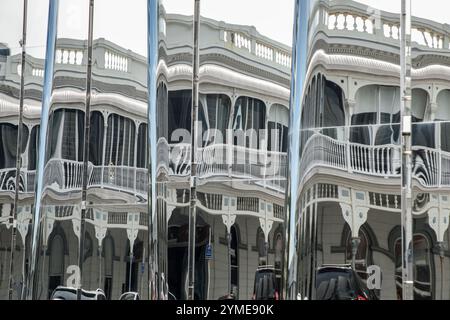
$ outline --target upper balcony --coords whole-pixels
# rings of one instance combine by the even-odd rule
[[[309,43],[315,43],[323,39],[330,45],[346,44],[346,48],[334,46],[329,53],[350,53],[354,55],[380,59],[389,62],[399,64],[400,28],[400,14],[380,10],[355,1],[341,0],[318,0],[311,11]],[[412,17],[412,31],[411,36],[413,51],[413,58],[419,55],[428,54],[447,55],[450,48],[450,25],[440,23],[430,20],[416,17]],[[373,50],[363,50],[367,48]]]
[[[304,183],[319,170],[327,174],[374,183],[385,184],[389,181],[400,186],[401,172],[401,146],[397,144],[369,145],[351,142],[346,139],[342,140],[333,138],[316,131],[304,145],[299,167],[300,181]],[[412,147],[413,153],[413,163],[412,172],[414,185],[421,189],[431,189],[450,188],[450,153],[439,148],[432,148],[416,145]]]

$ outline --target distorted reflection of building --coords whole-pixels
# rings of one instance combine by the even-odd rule
[[[40,121],[48,121],[45,143],[45,156],[36,260],[32,299],[48,299],[57,285],[76,287],[81,269],[81,286],[87,290],[103,289],[108,299],[116,299],[125,291],[136,291],[144,299],[152,298],[149,288],[149,178],[147,58],[103,38],[94,38],[91,99],[87,201],[82,266],[78,261],[82,221],[81,212],[87,60],[86,40],[65,37],[64,31],[57,39],[54,60],[53,82],[48,119],[40,119],[46,60],[27,55],[24,74],[25,90],[20,179],[19,215],[17,220],[20,237],[14,249],[14,299],[25,298],[23,292],[29,270],[39,151]],[[216,129],[215,133],[206,133],[197,153],[201,155],[198,172],[196,254],[196,299],[215,299],[226,294],[229,286],[242,299],[249,299],[253,295],[255,271],[258,266],[270,264],[281,270],[284,247],[284,200],[287,172],[287,139],[290,72],[290,48],[259,34],[254,27],[235,25],[202,18],[201,33],[200,99],[199,116],[204,130]],[[186,299],[190,156],[190,141],[179,141],[175,129],[191,129],[192,56],[192,17],[165,13],[160,6],[157,99],[157,153],[151,156],[157,163],[157,212],[154,229],[157,233],[158,298],[167,298],[168,290],[179,299]],[[2,45],[0,49],[0,253],[0,299],[8,299],[11,232],[15,185],[21,57]],[[228,131],[232,132],[230,140],[225,140]]]
[[[300,183],[296,199],[297,269],[291,268],[290,285],[291,297],[313,298],[315,293],[315,269],[325,264],[352,264],[364,281],[383,299],[401,299],[402,273],[401,190],[400,75],[399,54],[400,20],[398,14],[380,11],[354,1],[312,1],[309,22],[307,68],[301,111],[300,149],[298,166]],[[412,78],[413,204],[414,299],[449,299],[448,265],[449,261],[449,237],[447,232],[450,207],[448,192],[450,185],[448,178],[450,153],[448,137],[450,78],[447,56],[449,49],[449,31],[446,25],[423,19],[412,18],[413,61]]]

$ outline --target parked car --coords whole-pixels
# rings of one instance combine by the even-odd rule
[[[369,290],[356,271],[352,269],[351,265],[324,265],[317,270],[316,277],[316,300],[378,300],[378,298],[373,291]]]
[[[253,300],[279,300],[280,286],[280,280],[281,274],[280,270],[276,269],[272,266],[259,266],[255,274]]]
[[[58,286],[53,292],[50,299],[53,300],[77,300],[77,289],[72,287]],[[94,291],[89,291],[82,289],[81,292],[81,300],[106,300],[106,297],[102,289],[98,289]]]
[[[140,300],[139,293],[135,292],[124,292],[119,298],[119,300]]]

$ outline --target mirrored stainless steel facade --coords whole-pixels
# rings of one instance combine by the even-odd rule
[[[48,299],[59,290],[73,290],[82,299],[96,291],[100,298],[117,299],[123,292],[137,292],[141,299],[188,299],[188,244],[193,246],[193,299],[215,299],[231,295],[239,299],[249,299],[262,293],[255,291],[255,279],[258,269],[271,271],[275,285],[280,288],[285,246],[284,210],[286,185],[289,115],[290,47],[261,35],[254,27],[230,24],[200,15],[198,46],[198,115],[195,153],[191,149],[191,122],[194,48],[193,33],[194,1],[191,11],[174,14],[164,6],[173,7],[176,1],[139,0],[127,7],[120,1],[92,0],[41,0],[27,1],[7,1],[1,3],[1,17],[14,16],[24,24],[0,33],[0,207],[1,211],[0,240],[0,299]],[[192,203],[196,210],[196,222],[189,233],[189,209],[192,187],[191,154],[196,162],[196,197]],[[130,24],[116,24],[121,19],[134,22]],[[268,293],[274,297],[280,294],[278,289]]]
[[[403,0],[388,9],[368,6],[366,0],[295,0],[295,11],[282,13],[293,18],[293,48],[261,34],[256,27],[231,23],[240,19],[238,12],[221,21],[208,16],[205,1],[189,0],[190,6],[180,6],[180,0],[134,0],[132,5],[110,0],[2,0],[0,7],[0,299],[49,299],[62,289],[83,299],[93,294],[100,299],[116,300],[125,292],[137,293],[141,299],[297,299],[301,300],[368,299],[450,299],[450,255],[448,230],[450,215],[450,62],[450,30],[447,24],[416,16],[415,1]],[[354,274],[354,282],[342,276],[342,272]],[[215,4],[226,12],[226,2]]]
[[[338,300],[343,299],[449,299],[448,265],[448,187],[446,183],[446,117],[447,55],[449,50],[447,25],[414,16],[414,1],[399,1],[395,12],[382,11],[382,7],[370,7],[358,1],[318,1],[297,1],[294,46],[291,101],[291,146],[299,145],[295,154],[290,154],[290,186],[289,190],[290,248],[287,275],[287,296],[292,299]],[[360,277],[368,292],[359,294],[345,279],[331,274],[353,269]]]

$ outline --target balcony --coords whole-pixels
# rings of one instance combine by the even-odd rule
[[[330,168],[341,172],[345,172],[384,179],[390,178],[401,179],[401,146],[392,144],[373,146],[337,140],[323,134],[315,133],[305,144],[300,163],[300,181],[303,183],[309,172],[316,168],[323,167]],[[431,188],[450,187],[450,153],[439,149],[429,148],[418,146],[413,146],[413,177],[423,188]]]

